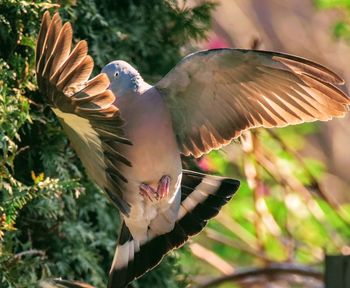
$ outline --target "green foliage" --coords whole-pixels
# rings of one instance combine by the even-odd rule
[[[315,4],[320,8],[325,8],[323,9],[339,7],[350,8],[350,1],[348,0],[315,0]]]
[[[233,144],[222,152],[215,151],[206,156],[201,160],[200,165],[203,169],[235,178],[243,179],[239,191],[223,209],[223,213],[219,214],[208,226],[207,232],[196,237],[196,241],[210,251],[214,251],[217,256],[228,264],[238,267],[264,266],[273,263],[294,263],[304,265],[322,265],[324,253],[341,253],[349,244],[349,218],[350,212],[349,205],[335,205],[327,199],[319,181],[323,175],[326,168],[323,163],[314,159],[302,159],[297,152],[304,147],[306,135],[317,133],[318,129],[315,124],[303,124],[303,125],[274,130],[261,130],[253,132],[246,132],[241,140],[243,152],[236,149],[237,144]],[[216,269],[210,268],[210,264],[216,267],[215,262],[208,261],[204,254],[204,263],[193,265],[193,260],[187,257],[183,258],[183,265],[197,274],[210,274],[215,275]],[[250,283],[254,282],[254,277],[247,279]]]
[[[99,287],[105,287],[109,268],[115,248],[118,226],[118,212],[110,204],[105,197],[87,178],[81,165],[53,114],[43,103],[36,86],[34,65],[35,43],[43,11],[50,8],[52,12],[60,6],[53,1],[1,0],[0,6],[0,192],[0,287],[36,287],[38,280],[49,277],[60,277],[85,281]],[[78,0],[74,1],[57,1],[62,7],[58,9],[64,19],[71,21],[75,30],[75,39],[85,39],[89,41],[90,54],[94,57],[97,72],[111,60],[122,59],[132,62],[150,79],[157,79],[180,60],[182,46],[192,40],[198,40],[204,37],[210,22],[210,12],[215,5],[207,2],[193,8],[180,8],[176,1],[151,0],[147,1]],[[156,270],[137,282],[135,287],[179,287],[185,287],[188,281],[180,266],[176,264],[177,256],[167,258]]]
[[[336,38],[340,38],[346,40],[346,41],[350,41],[350,21],[349,23],[350,17],[350,1],[348,0],[315,0],[315,4],[317,8],[324,9],[329,9],[334,8],[341,9],[344,15],[341,20],[337,21],[334,25],[333,30],[333,34]]]
[[[118,228],[118,214],[105,197],[87,178],[81,165],[53,114],[43,103],[36,86],[34,68],[34,47],[41,16],[45,9],[55,10],[59,6],[51,1],[2,0],[0,4],[0,229],[0,287],[36,287],[38,280],[49,277],[60,277],[85,281],[99,287],[105,287],[107,275],[114,251]],[[240,267],[286,262],[306,264],[322,262],[323,251],[339,253],[349,240],[350,205],[336,207],[326,199],[318,181],[327,167],[313,159],[302,159],[297,153],[304,147],[306,135],[318,132],[318,126],[313,123],[295,127],[290,127],[271,132],[262,130],[242,139],[243,146],[234,143],[224,152],[215,151],[200,160],[199,165],[204,170],[244,180],[238,193],[217,218],[209,223],[207,232],[199,235],[196,241],[214,253],[225,262]],[[98,72],[109,60],[122,59],[133,63],[149,81],[154,81],[174,66],[181,56],[181,47],[193,40],[203,39],[210,21],[209,14],[215,4],[204,3],[194,8],[178,7],[177,1],[141,0],[68,0],[62,1],[59,10],[64,19],[71,21],[75,30],[75,39],[87,39]],[[160,266],[135,283],[134,287],[187,287],[189,274],[184,272],[184,267],[196,275],[201,273],[217,275],[217,271],[204,261],[195,264],[189,250],[182,250],[180,259],[177,254],[165,259]],[[333,1],[317,0],[319,8],[342,7],[350,9],[349,1]],[[346,19],[337,29],[340,37],[347,37],[349,29]],[[253,150],[245,149],[247,142],[252,141]]]
[[[180,8],[175,0],[165,1],[155,0],[143,1],[139,0],[127,1],[101,0],[79,0],[76,7],[68,8],[64,15],[71,21],[78,36],[88,40],[93,58],[98,69],[102,68],[108,62],[118,59],[124,60],[132,64],[144,75],[156,79],[168,72],[179,60],[182,56],[179,48],[191,41],[205,38],[205,32],[209,29],[210,19],[209,14],[215,5],[209,2],[193,8]]]

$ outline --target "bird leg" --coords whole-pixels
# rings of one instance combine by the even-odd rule
[[[154,201],[152,200],[160,200],[167,196],[169,194],[170,182],[171,178],[167,175],[163,175],[165,176],[162,176],[158,183],[157,191],[151,186],[147,184],[143,183],[139,186],[140,191],[140,195],[148,199],[152,202]]]
[[[159,201],[169,194],[170,182],[171,179],[170,176],[167,175],[163,175],[158,184],[157,193]]]
[[[140,190],[140,195],[148,199],[152,202],[153,202],[153,199],[158,200],[158,195],[156,190],[151,186],[147,184],[143,183],[142,183],[139,188]]]

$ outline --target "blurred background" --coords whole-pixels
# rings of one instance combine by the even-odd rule
[[[227,0],[215,1],[120,1],[106,0],[42,1],[2,0],[0,4],[0,196],[0,287],[37,287],[38,280],[53,277],[81,280],[100,287],[105,287],[118,229],[118,214],[101,192],[86,176],[82,167],[52,112],[44,106],[37,90],[34,69],[34,46],[43,10],[60,11],[63,18],[73,23],[75,39],[87,39],[96,67],[96,73],[107,63],[114,59],[123,59],[133,64],[149,82],[154,83],[188,53],[201,49],[228,47],[263,49],[289,53],[310,59],[331,68],[350,83],[350,0]],[[215,151],[199,159],[183,159],[185,168],[241,179],[241,188],[218,216],[208,224],[207,228],[182,248],[168,256],[160,266],[134,283],[132,287],[324,287],[324,258],[326,254],[350,255],[350,179],[349,168],[350,122],[349,115],[342,119],[335,119],[326,123],[313,123],[273,130],[257,129],[247,133],[220,151]]]
[[[240,139],[241,145],[233,144],[200,160],[199,165],[202,169],[242,179],[242,188],[222,214],[209,224],[209,228],[189,245],[191,251],[202,260],[200,271],[206,271],[196,277],[201,287],[324,287],[322,278],[308,275],[308,268],[313,267],[322,274],[324,270],[323,261],[325,254],[338,254],[349,255],[349,231],[350,175],[348,171],[350,159],[348,147],[350,140],[350,115],[342,119],[338,119],[325,123],[308,124],[269,131],[256,130],[246,134]],[[202,43],[203,48],[237,47],[262,49],[288,53],[311,59],[329,67],[339,73],[348,83],[350,75],[349,67],[343,64],[349,62],[349,10],[350,1],[258,0],[241,0],[229,1],[221,0],[213,13],[212,25],[208,40]],[[282,264],[276,266],[283,268],[285,264],[297,264],[300,274],[282,273],[278,269],[274,272],[268,269],[277,263]],[[220,275],[216,279],[207,275],[214,272]],[[254,266],[257,270],[243,269]],[[190,258],[187,264],[192,266]],[[201,2],[192,0],[193,4]],[[228,279],[235,279],[234,283]]]

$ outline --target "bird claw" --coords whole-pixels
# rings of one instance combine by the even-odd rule
[[[142,183],[139,188],[140,188],[140,195],[147,199],[148,199],[152,202],[154,201],[152,200],[157,200],[158,197],[157,192],[154,188],[147,184],[143,183]]]
[[[169,194],[170,182],[171,179],[170,176],[166,175],[163,175],[158,184],[157,192],[158,198],[158,200],[160,200],[167,196]]]
[[[164,175],[159,181],[158,185],[157,190],[156,190],[151,186],[147,184],[143,183],[140,185],[140,195],[141,195],[152,202],[155,200],[159,201],[160,200],[161,200],[169,194],[170,184],[170,180],[171,180],[170,176],[166,175]]]

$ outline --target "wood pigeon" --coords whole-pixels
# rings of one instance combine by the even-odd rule
[[[113,288],[126,287],[128,283],[156,266],[169,251],[184,244],[189,237],[200,232],[210,218],[214,217],[239,187],[240,181],[183,170],[180,155],[197,157],[228,144],[245,130],[257,127],[277,127],[344,116],[350,103],[348,96],[335,86],[345,83],[336,73],[314,62],[291,55],[265,51],[237,49],[219,49],[196,52],[185,57],[162,79],[154,85],[146,83],[135,68],[123,61],[114,61],[106,65],[96,77],[89,79],[94,65],[89,55],[86,41],[79,41],[72,50],[72,29],[70,23],[63,24],[58,13],[51,18],[47,11],[43,17],[36,48],[36,67],[38,86],[42,95],[57,116],[90,177],[102,188],[121,213],[122,225],[115,255],[110,272],[109,287]]]

